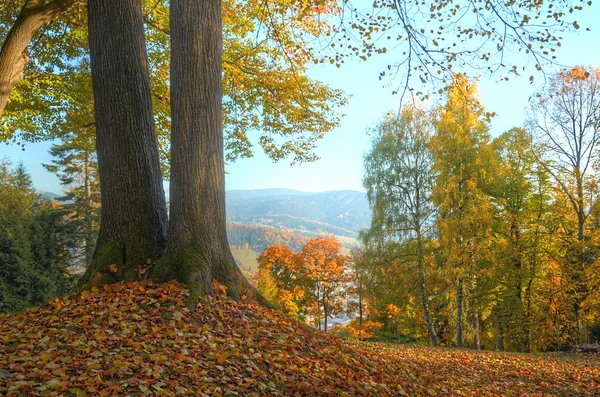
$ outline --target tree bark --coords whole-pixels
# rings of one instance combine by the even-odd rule
[[[457,347],[462,347],[463,343],[462,326],[463,292],[463,282],[462,278],[459,278],[457,288],[457,328],[456,333],[457,331]]]
[[[586,321],[581,310],[581,303],[587,294],[585,283],[582,280],[584,271],[586,266],[585,251],[585,224],[586,220],[584,199],[583,176],[578,165],[575,172],[577,188],[577,207],[578,229],[577,237],[578,243],[578,264],[575,275],[576,291],[575,315],[578,320],[577,323],[578,331],[576,340],[578,344],[586,342],[588,338]]]
[[[531,311],[532,301],[531,297],[532,289],[533,278],[530,278],[527,286],[525,290],[525,303],[523,312],[522,331],[522,342],[521,351],[527,353],[531,352]]]
[[[89,160],[90,153],[86,150],[84,156],[84,176],[85,198],[85,209],[84,213],[85,219],[85,231],[83,243],[84,243],[84,259],[86,268],[90,265],[93,257],[93,250],[92,252],[93,243],[92,239],[93,233],[92,204],[91,177],[90,161]]]
[[[362,283],[360,283],[359,286],[358,302],[359,306],[359,326],[362,326],[363,320],[363,312],[362,293]]]
[[[480,339],[480,329],[479,318],[479,314],[477,310],[476,309],[473,313],[473,349],[478,350],[480,350],[481,346]]]
[[[154,259],[160,255],[166,238],[167,216],[152,109],[150,84],[140,0],[88,0],[88,13],[90,56],[93,82],[97,153],[102,205],[100,233],[93,259],[82,280],[84,284],[94,285],[137,278],[136,270],[149,258]]]
[[[430,340],[431,340],[432,346],[437,346],[437,338],[432,325],[431,318],[429,313],[428,302],[427,294],[425,286],[424,263],[422,241],[422,237],[419,231],[417,235],[417,259],[419,278],[419,284],[424,317],[426,324]]]
[[[473,337],[473,349],[480,350],[481,345],[480,338],[480,320],[478,304],[478,299],[476,294],[477,288],[477,278],[475,274],[473,274],[473,285],[474,297],[472,300],[472,315]]]
[[[27,0],[13,25],[8,32],[0,51],[0,116],[2,115],[9,101],[10,94],[15,85],[21,80],[24,68],[29,60],[27,51],[27,47],[34,35],[40,28],[49,23],[62,13],[66,11],[80,1],[76,0],[57,0],[47,3],[43,0]]]
[[[495,311],[496,322],[497,334],[497,347],[496,347],[498,351],[504,351],[504,330],[503,321],[501,313],[500,314],[501,309],[496,306]]]
[[[324,331],[327,332],[328,330],[328,304],[327,306],[324,302]]]
[[[243,276],[232,256],[226,234],[224,164],[222,118],[222,71],[221,67],[222,39],[221,0],[173,0],[170,5],[171,27],[171,108],[172,124],[169,234],[164,256],[152,272],[152,277],[159,279],[175,279],[187,284],[191,292],[190,298],[192,302],[202,295],[214,293],[211,281],[215,280],[227,287],[228,294],[236,300],[242,295],[248,295],[265,302]]]

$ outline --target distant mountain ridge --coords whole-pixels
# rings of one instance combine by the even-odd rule
[[[58,194],[51,192],[47,191],[42,193],[41,194],[42,198],[48,199],[51,200],[57,200],[61,197],[63,197],[63,195]]]
[[[294,232],[300,235],[310,237],[327,233],[356,239],[360,230],[366,228],[370,225],[371,214],[365,192],[344,190],[317,192],[310,192],[279,188],[271,189],[243,190],[232,190],[226,192],[226,214],[228,223],[239,223],[248,225],[267,226]],[[43,192],[42,197],[57,201],[63,195],[52,192]]]
[[[307,192],[284,189],[262,189],[258,190],[234,190],[226,193],[226,212],[228,222],[235,222],[252,225],[264,225],[286,230],[309,237],[327,233],[353,238],[358,238],[358,231],[369,226],[371,217],[368,201],[364,192],[346,190],[318,192]]]
[[[230,190],[226,192],[226,200],[243,200],[251,198],[265,197],[282,196],[306,195],[315,194],[315,192],[309,192],[297,190],[281,188],[267,188],[263,189],[237,190]]]

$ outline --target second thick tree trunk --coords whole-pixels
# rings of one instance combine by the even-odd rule
[[[167,216],[152,110],[150,84],[140,0],[88,0],[88,7],[90,56],[93,82],[97,153],[102,205],[100,233],[92,262],[83,278],[83,283],[94,285],[137,278],[136,270],[150,258],[154,259],[160,256],[166,238]]]
[[[256,296],[255,291],[243,276],[235,263],[228,244],[226,235],[224,158],[223,153],[221,64],[222,42],[221,0],[173,0],[170,5],[171,21],[171,98],[172,120],[170,199],[170,219],[168,240],[163,258],[153,271],[152,277],[159,279],[175,279],[187,284],[191,292],[191,299],[195,300],[198,296],[213,293],[212,281],[216,280],[227,287],[228,295],[238,299],[241,293]]]

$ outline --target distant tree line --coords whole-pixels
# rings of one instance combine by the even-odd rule
[[[462,346],[468,340],[473,348],[504,349],[523,351],[559,349],[600,339],[599,228],[599,179],[600,71],[594,68],[574,67],[552,77],[550,87],[537,93],[531,100],[525,129],[513,128],[493,140],[489,134],[491,116],[478,100],[475,83],[460,75],[447,90],[445,104],[430,111],[407,105],[398,117],[389,116],[374,128],[372,146],[365,158],[364,183],[373,213],[372,226],[362,234],[364,250],[355,265],[368,281],[364,289],[369,315],[382,321],[388,333],[419,339],[427,336],[431,343]]]

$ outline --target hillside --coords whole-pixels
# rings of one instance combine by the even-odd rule
[[[247,225],[239,223],[229,223],[227,226],[227,233],[229,244],[235,248],[250,248],[262,252],[268,245],[279,244],[285,245],[295,251],[300,251],[309,238],[294,233],[289,231],[268,226],[252,225]]]
[[[184,306],[185,292],[178,283],[154,285],[149,282],[116,284],[77,295],[73,294],[19,314],[0,317],[0,394],[10,396],[107,396],[111,395],[160,396],[190,395],[201,396],[449,396],[595,396],[600,388],[600,361],[590,357],[538,357],[530,355],[412,347],[352,342],[306,327],[270,310],[242,302],[235,302],[221,296],[202,301],[193,312]]]
[[[315,193],[304,192],[282,189],[263,189],[265,190],[231,191],[227,192],[227,218],[229,222],[267,226],[290,231],[303,236],[312,237],[322,234],[328,233],[355,239],[358,235],[359,230],[368,227],[370,222],[370,211],[365,193],[356,191],[330,191]]]
[[[234,257],[242,269],[248,271],[256,268],[256,258],[268,245],[283,244],[295,251],[300,251],[308,239],[319,235],[334,234],[346,250],[358,244],[357,237],[360,230],[369,226],[370,220],[370,211],[365,193],[356,191],[331,191],[316,193],[285,189],[261,189],[259,190],[229,190],[226,195],[228,225],[227,229],[228,237]]]
[[[236,248],[232,248],[231,251],[234,258],[237,264],[240,268],[245,276],[252,282],[252,272],[256,271],[258,267],[257,260],[261,253],[252,249]]]
[[[229,223],[227,226],[227,234],[234,258],[243,271],[250,272],[256,269],[257,265],[256,259],[269,245],[280,244],[285,245],[296,251],[300,251],[305,243],[308,241],[308,237],[301,236],[288,231],[266,226],[254,225],[246,225],[238,223]]]

